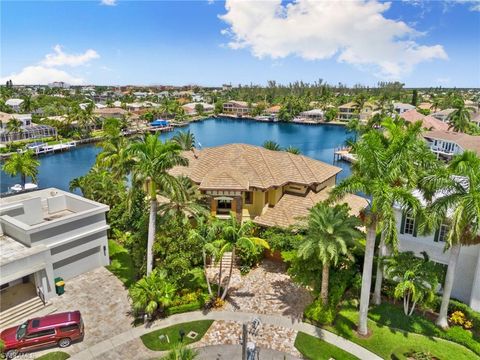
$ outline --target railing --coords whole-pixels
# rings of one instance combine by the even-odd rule
[[[45,296],[41,288],[39,287],[37,287],[37,294],[45,306],[46,303]]]

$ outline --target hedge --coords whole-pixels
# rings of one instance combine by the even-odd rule
[[[197,301],[198,302],[194,302],[170,307],[165,310],[165,314],[168,316],[176,314],[199,310],[203,307],[202,303]]]

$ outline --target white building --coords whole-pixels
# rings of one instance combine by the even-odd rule
[[[201,102],[196,102],[198,103],[189,103],[182,106],[182,107],[185,111],[187,115],[196,115],[197,113],[196,109],[197,105],[201,105],[203,108],[203,112],[205,113],[209,113],[214,111],[214,106],[210,104]]]
[[[411,251],[421,258],[422,252],[426,252],[431,260],[437,263],[447,266],[449,261],[450,251],[444,251],[446,235],[448,231],[448,225],[443,225],[432,234],[427,236],[418,235],[416,220],[406,214],[402,213],[401,209],[396,208],[397,227],[399,234],[399,251]],[[462,246],[456,270],[454,283],[451,296],[464,302],[476,311],[480,311],[480,245]]]
[[[66,288],[68,292],[68,280],[78,275],[109,263],[106,220],[105,213],[109,210],[108,206],[53,188],[41,190],[7,197],[0,199],[0,279],[2,302],[0,317],[0,328],[5,326],[9,319],[15,321],[8,312],[10,307],[13,312],[13,306],[18,310],[20,304],[25,302],[24,317],[30,311],[36,311],[56,295],[55,278],[60,277],[66,281]]]
[[[66,89],[70,88],[70,84],[61,81],[59,82],[53,82],[48,84],[49,87],[52,88],[61,88]]]
[[[21,106],[25,100],[21,99],[11,98],[13,99],[8,99],[4,104],[12,108],[15,112],[19,112],[21,110]]]
[[[319,109],[311,109],[313,110],[304,111],[299,114],[299,118],[306,121],[313,122],[320,122],[324,120],[324,114],[323,110]]]
[[[410,104],[395,102],[393,105],[394,110],[397,114],[401,114],[407,111],[411,110],[416,109],[416,107]]]
[[[442,131],[436,130],[434,131],[428,131],[422,134],[433,152],[439,156],[447,160],[451,159],[455,155],[460,154],[467,150],[475,151],[480,157],[480,136],[469,135],[467,134],[449,131]]]
[[[446,122],[448,121],[450,116],[455,110],[456,109],[445,109],[431,114],[431,116],[441,121]]]

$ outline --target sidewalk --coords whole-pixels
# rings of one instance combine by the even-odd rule
[[[332,333],[309,324],[304,323],[287,317],[275,315],[261,315],[253,313],[248,313],[224,311],[211,311],[206,314],[200,311],[195,311],[176,315],[163,319],[157,320],[148,327],[141,327],[133,328],[125,332],[99,343],[72,356],[71,360],[90,360],[101,357],[103,353],[111,351],[116,347],[138,338],[144,334],[179,323],[201,320],[213,320],[236,321],[240,323],[250,321],[254,318],[259,318],[262,323],[288,328],[306,333],[319,338],[348,352],[363,360],[381,360],[381,358],[368,350],[350,341]],[[216,352],[218,359],[226,358],[224,354],[221,358]],[[217,351],[223,349],[222,347],[217,347]],[[229,353],[234,350],[228,349]]]

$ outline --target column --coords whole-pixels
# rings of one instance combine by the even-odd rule
[[[211,213],[212,216],[216,216],[217,208],[217,200],[215,200],[212,196],[211,201],[210,207]]]

